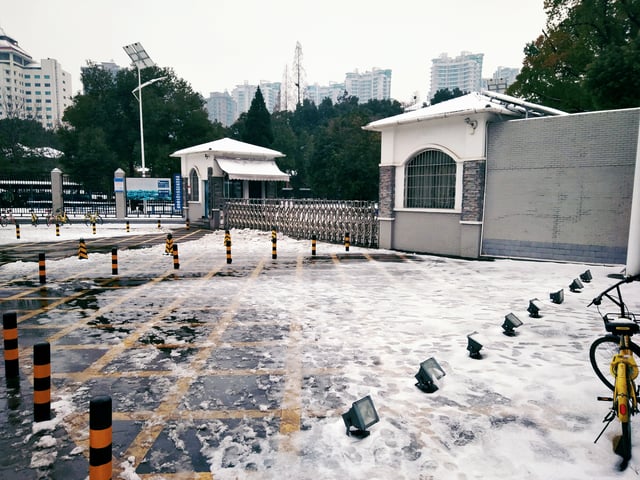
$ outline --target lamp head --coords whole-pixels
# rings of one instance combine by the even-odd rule
[[[471,358],[478,359],[482,357],[480,351],[483,347],[482,343],[479,340],[476,336],[478,332],[475,332],[467,335],[468,342],[467,343],[467,349]]]
[[[446,375],[444,371],[435,358],[431,357],[420,364],[419,372],[415,376],[417,381],[416,386],[424,392],[427,393],[432,393],[438,390],[438,386],[435,382]]]
[[[512,336],[515,335],[515,328],[517,328],[523,324],[514,313],[508,313],[505,317],[502,327],[504,331],[502,332],[506,335]]]
[[[371,397],[369,395],[353,403],[351,409],[342,415],[346,428],[347,435],[352,435],[361,438],[367,437],[370,433],[367,429],[371,426],[379,421],[379,417],[372,401]],[[355,428],[355,430],[351,430],[351,426]]]
[[[577,292],[581,289],[585,287],[584,286],[579,278],[575,278],[572,282],[569,287],[571,292]]]
[[[550,298],[552,302],[556,304],[560,304],[563,303],[564,299],[564,293],[563,289],[558,290],[560,291],[550,293]]]
[[[579,276],[582,281],[588,283],[592,280],[592,275],[590,271],[591,270],[587,270],[581,274]]]
[[[540,301],[536,298],[529,300],[529,305],[527,309],[527,310],[531,317],[535,318],[539,318],[541,316],[540,314],[540,310],[541,306]]]

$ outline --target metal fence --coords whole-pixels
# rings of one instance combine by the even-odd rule
[[[361,201],[302,200],[288,199],[225,199],[223,211],[225,228],[247,228],[268,231],[275,227],[276,230],[294,238],[311,238],[314,234],[318,240],[334,243],[343,243],[345,234],[349,234],[350,244],[366,247],[378,247],[378,237],[377,204],[373,202]]]

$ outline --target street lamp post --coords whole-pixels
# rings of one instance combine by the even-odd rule
[[[144,139],[142,105],[142,88],[165,78],[167,77],[163,77],[157,78],[141,84],[141,69],[154,66],[156,65],[151,59],[140,43],[137,42],[123,47],[125,51],[131,59],[137,69],[138,75],[138,87],[131,92],[135,96],[136,89],[138,92],[138,96],[136,97],[139,103],[140,131],[141,155],[142,169],[141,167],[142,177],[146,177],[147,170],[145,164]]]

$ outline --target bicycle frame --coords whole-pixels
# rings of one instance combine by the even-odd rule
[[[620,352],[613,357],[611,364],[611,372],[614,376],[615,380],[614,398],[614,406],[617,416],[622,423],[628,422],[631,414],[637,413],[637,399],[635,381],[638,375],[638,368],[631,350],[629,346],[629,335],[622,335],[620,343]],[[630,407],[631,412],[628,409],[628,404]]]

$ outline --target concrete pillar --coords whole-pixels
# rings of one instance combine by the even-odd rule
[[[636,162],[634,174],[634,178],[630,219],[630,224],[628,242],[627,254],[626,275],[633,275],[640,274],[640,127],[637,138],[636,155]]]
[[[55,214],[56,211],[62,209],[64,205],[63,196],[63,174],[61,170],[55,167],[51,172],[51,183],[52,205],[52,212]]]
[[[127,215],[126,184],[126,175],[123,169],[118,168],[114,173],[114,188],[116,207],[116,218],[120,219],[124,219]]]

